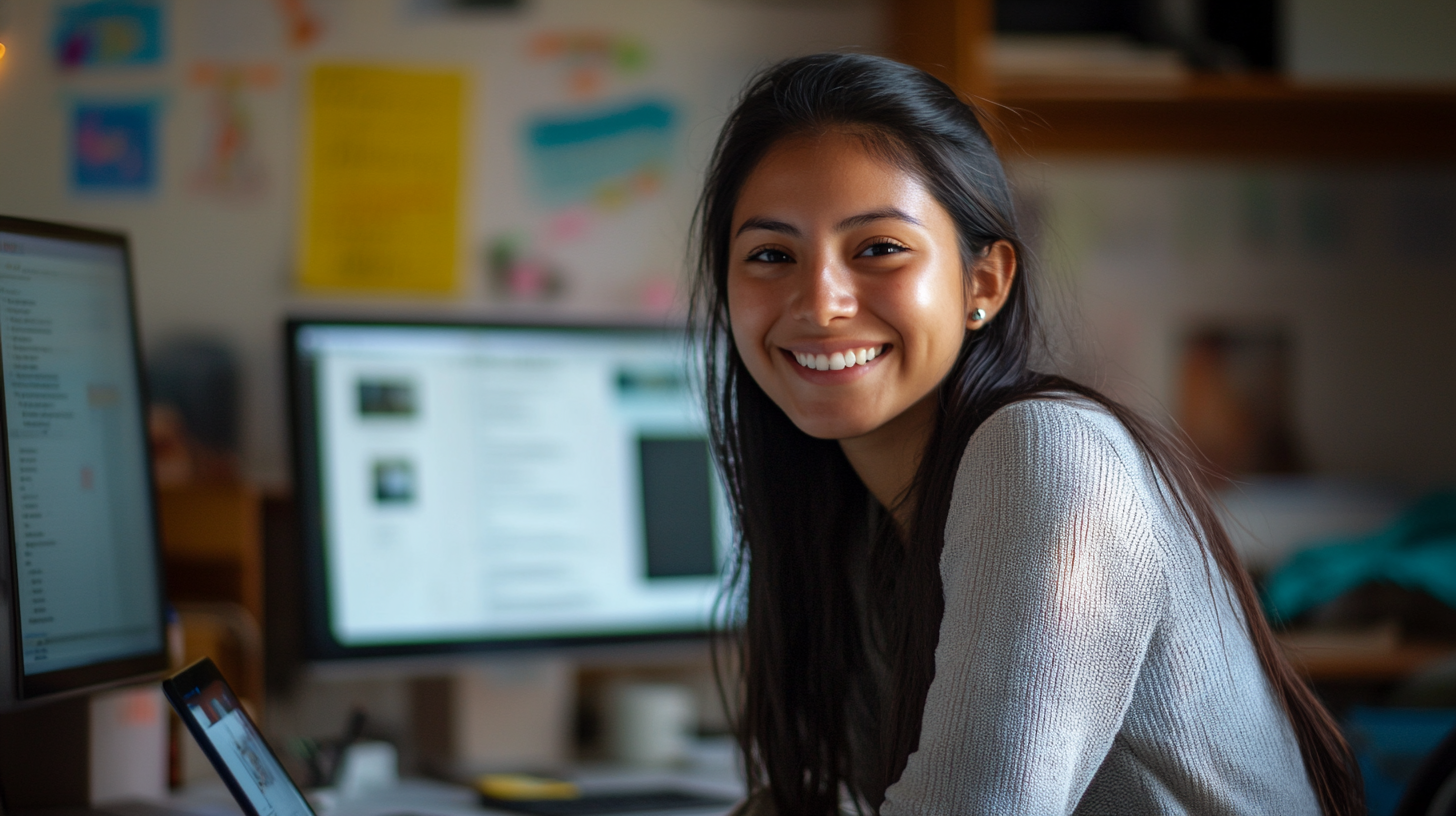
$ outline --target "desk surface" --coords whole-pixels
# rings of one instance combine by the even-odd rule
[[[465,787],[427,780],[404,780],[395,788],[377,791],[352,799],[342,799],[330,808],[317,810],[320,816],[481,816],[485,814],[514,815],[480,806],[474,793]],[[634,771],[612,770],[587,770],[574,777],[587,793],[669,787],[738,799],[742,795],[742,786],[730,777],[698,772]],[[168,804],[195,816],[239,816],[241,811],[225,788],[219,785],[194,786],[175,795]],[[717,816],[728,813],[731,808],[699,809],[678,811],[653,811],[651,816]]]

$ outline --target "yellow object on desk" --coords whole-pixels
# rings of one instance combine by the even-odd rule
[[[499,800],[535,800],[552,799],[559,800],[579,798],[581,794],[578,786],[573,782],[523,774],[486,774],[477,779],[475,785],[478,792],[487,797]]]

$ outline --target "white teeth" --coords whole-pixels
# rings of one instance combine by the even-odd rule
[[[858,365],[864,365],[873,360],[878,356],[881,347],[868,347],[829,354],[814,354],[803,352],[793,352],[794,357],[798,363],[804,367],[821,371],[832,370],[840,370]]]

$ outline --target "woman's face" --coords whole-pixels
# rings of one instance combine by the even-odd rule
[[[948,213],[915,177],[868,152],[856,136],[830,133],[786,140],[774,147],[746,180],[734,211],[728,275],[728,302],[734,340],[747,369],[761,387],[803,432],[818,438],[844,440],[868,434],[886,425],[929,397],[952,368],[974,308],[966,283],[956,228]]]

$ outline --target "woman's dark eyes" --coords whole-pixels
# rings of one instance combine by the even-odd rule
[[[905,251],[907,248],[899,244],[887,241],[882,241],[869,246],[860,253],[860,257],[876,257],[899,253]]]
[[[765,248],[754,252],[746,259],[752,262],[777,263],[791,262],[792,258],[786,253],[778,249]]]
[[[793,257],[781,250],[770,248],[763,248],[755,251],[748,256],[747,260],[751,262],[772,263],[793,263]],[[882,241],[871,245],[860,252],[857,257],[879,257],[904,252],[907,248],[902,245],[888,241]]]

